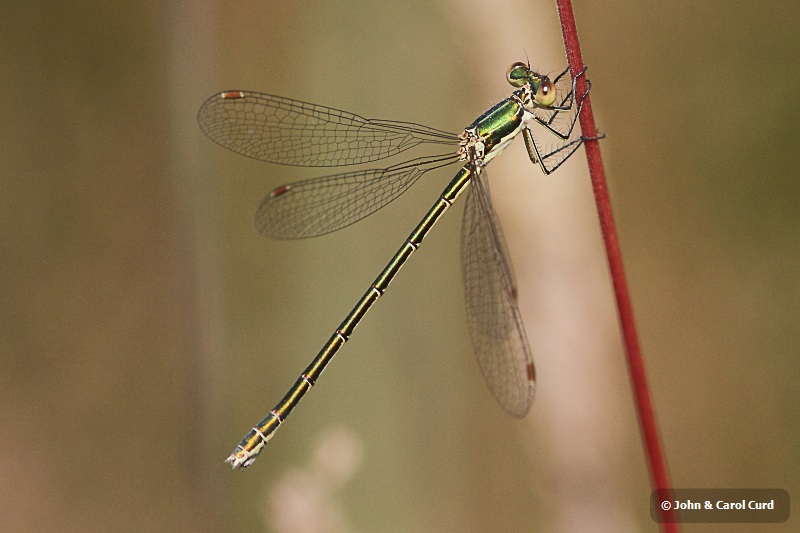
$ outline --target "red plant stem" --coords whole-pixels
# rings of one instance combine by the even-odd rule
[[[622,260],[598,140],[586,140],[584,144],[600,222],[616,299],[628,366],[653,489],[670,489],[670,483],[660,441],[657,424],[651,401]],[[570,71],[573,77],[584,69],[571,0],[556,0],[558,8]],[[598,137],[592,110],[590,95],[586,95],[579,118],[583,137]],[[665,511],[659,508],[663,520],[662,529],[668,532],[681,530],[672,509]],[[584,94],[587,89],[585,76],[580,76],[576,86],[576,99],[580,101],[579,95]]]

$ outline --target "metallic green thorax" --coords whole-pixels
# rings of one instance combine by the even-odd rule
[[[512,96],[502,101],[484,113],[465,129],[465,135],[473,136],[483,144],[482,154],[476,154],[479,159],[486,163],[503,150],[506,146],[522,129],[529,115],[523,105],[524,91],[520,90],[514,92]]]

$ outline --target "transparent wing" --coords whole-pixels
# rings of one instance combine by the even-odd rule
[[[382,169],[361,170],[306,180],[278,187],[265,197],[255,214],[255,225],[259,232],[266,236],[279,239],[292,239],[316,236],[335,231],[351,224],[373,213],[399,196],[421,176],[428,171],[457,162],[459,157],[453,153],[448,155],[419,158]]]
[[[328,167],[364,163],[392,156],[423,143],[457,145],[457,135],[413,123],[368,119],[340,110],[273,95],[242,91],[228,91],[213,96],[206,100],[198,112],[198,121],[203,133],[222,146],[240,154],[263,161],[287,165]]]
[[[473,344],[480,368],[492,393],[503,408],[515,417],[523,417],[528,411],[533,399],[535,374],[533,362],[517,303],[517,290],[504,239],[496,214],[491,204],[485,169],[471,181],[467,197],[461,236],[461,260],[464,283],[468,323]]]

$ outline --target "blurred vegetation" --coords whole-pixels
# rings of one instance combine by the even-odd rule
[[[540,389],[533,411],[523,422],[505,418],[485,388],[467,340],[458,259],[459,209],[444,219],[253,469],[230,474],[222,462],[241,437],[284,393],[434,199],[449,176],[427,179],[372,219],[322,239],[274,243],[256,235],[251,217],[262,196],[279,184],[320,174],[313,171],[265,165],[225,152],[202,136],[194,117],[208,95],[229,88],[255,89],[346,109],[364,116],[413,121],[457,132],[505,94],[504,69],[527,55],[538,69],[557,71],[565,64],[555,6],[548,1],[301,2],[177,3],[31,2],[0,7],[3,100],[0,114],[0,314],[0,410],[5,414],[0,447],[0,521],[5,531],[289,531],[274,520],[276,498],[296,468],[349,465],[347,482],[324,494],[337,531],[655,531],[647,509],[648,487],[589,186],[580,153],[559,176],[543,178],[517,145],[491,166],[496,200],[516,263],[522,310],[536,355]],[[799,406],[800,190],[798,163],[800,4],[788,2],[573,2],[598,122],[608,136],[602,146],[626,267],[673,484],[679,487],[776,487],[800,494]],[[324,445],[328,427],[343,427],[349,444],[335,454]],[[795,518],[769,531],[797,530]],[[687,525],[685,531],[725,530]]]

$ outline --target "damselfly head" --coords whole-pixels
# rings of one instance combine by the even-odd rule
[[[512,86],[520,88],[528,85],[533,96],[534,101],[538,106],[547,107],[552,106],[556,99],[556,94],[555,87],[551,80],[545,75],[541,75],[531,70],[529,64],[519,62],[515,62],[509,68],[507,72],[507,80]]]

